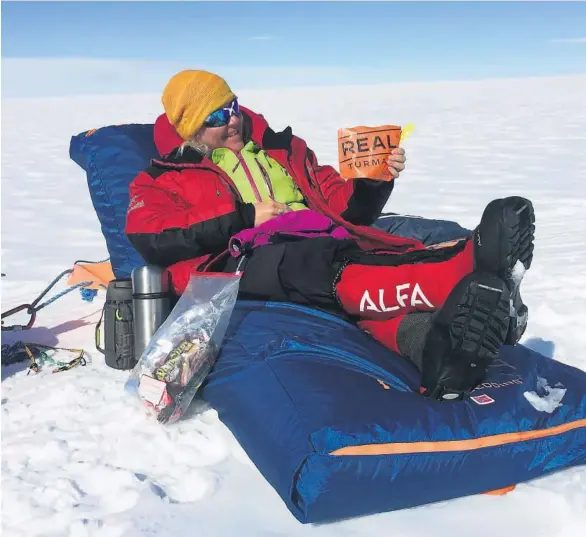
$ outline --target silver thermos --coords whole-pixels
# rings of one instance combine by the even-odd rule
[[[171,310],[171,299],[169,273],[166,269],[153,265],[148,265],[134,268],[131,275],[133,291],[134,349],[135,357],[137,362],[157,330],[167,318]]]

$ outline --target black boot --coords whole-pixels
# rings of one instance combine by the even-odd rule
[[[491,201],[485,209],[480,223],[473,233],[473,239],[475,247],[475,260],[476,270],[494,274],[505,280],[511,295],[511,319],[505,344],[514,344],[518,342],[526,329],[528,317],[528,309],[521,299],[520,287],[525,271],[529,269],[533,258],[535,224],[535,216],[532,203],[523,197],[509,197]]]
[[[509,326],[509,313],[510,293],[505,282],[493,274],[482,272],[473,272],[462,279],[450,293],[440,310],[433,314],[429,331],[426,338],[421,357],[422,379],[422,394],[439,400],[462,398],[484,379],[489,365],[496,356],[505,340]]]
[[[488,365],[497,354],[503,343],[513,344],[519,340],[526,327],[528,312],[520,297],[520,286],[524,273],[530,266],[533,258],[535,222],[533,206],[529,200],[518,196],[491,201],[484,210],[480,223],[473,234],[475,270],[456,286],[440,310],[434,314],[422,353],[422,383],[425,389],[424,394],[442,399],[461,397],[484,379]]]

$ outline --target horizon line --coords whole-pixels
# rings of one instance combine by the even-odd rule
[[[357,83],[318,83],[295,86],[273,86],[265,88],[251,87],[241,87],[236,91],[243,92],[262,92],[278,90],[291,91],[299,91],[315,89],[323,90],[334,88],[376,88],[396,86],[426,86],[456,84],[472,84],[477,83],[534,80],[578,79],[586,78],[586,71],[582,73],[556,74],[551,75],[547,74],[542,75],[496,76],[430,80],[408,80],[389,82]],[[161,91],[118,91],[94,93],[64,93],[59,95],[19,96],[4,97],[2,90],[1,101],[25,100],[39,100],[73,98],[109,98],[127,96],[137,96],[152,97],[161,95]]]

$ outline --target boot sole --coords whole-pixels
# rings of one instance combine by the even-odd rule
[[[535,215],[533,206],[531,202],[520,198],[519,203],[512,207],[504,207],[504,220],[509,231],[509,242],[511,246],[507,261],[508,270],[505,278],[511,294],[510,310],[510,327],[504,344],[514,344],[518,342],[526,329],[528,317],[528,309],[520,297],[520,286],[525,273],[530,267],[532,263],[534,249]]]
[[[426,395],[441,400],[462,398],[484,379],[488,366],[497,355],[505,340],[509,327],[510,293],[504,281],[490,273],[472,273],[463,279],[453,291],[435,317],[431,331],[436,330],[443,333],[444,353],[438,373],[436,386]],[[424,350],[424,365],[426,350],[430,355],[430,359],[436,361],[438,356],[432,356],[438,348],[432,337],[430,348]]]
[[[496,256],[488,259],[482,259],[482,253],[477,254],[477,269],[484,272],[491,272],[506,280],[510,278],[512,273],[516,270],[521,271],[528,270],[532,264],[534,246],[535,216],[533,205],[529,200],[519,197],[513,197],[504,199],[493,200],[485,209],[480,226],[480,235],[476,234],[475,238],[477,247],[482,247],[481,241],[486,243],[486,248]],[[483,229],[485,221],[492,222],[497,222],[497,229],[489,229],[490,233]],[[522,268],[517,265],[520,260]]]
[[[505,225],[504,229],[507,233],[507,242],[509,249],[505,264],[509,274],[499,276],[510,278],[510,274],[518,270],[517,265],[519,261],[523,266],[523,272],[530,268],[533,258],[534,245],[535,219],[534,207],[530,201],[519,197],[519,201],[513,206],[507,206],[503,207],[503,218]]]
[[[520,297],[520,286],[525,273],[530,268],[533,259],[535,226],[535,214],[533,206],[529,200],[519,197],[512,197],[501,200],[495,200],[488,205],[482,219],[496,219],[499,227],[497,235],[485,237],[487,241],[498,241],[498,244],[490,245],[494,252],[498,252],[497,259],[484,260],[476,264],[478,269],[494,273],[506,281],[511,295],[510,312],[510,325],[505,344],[514,344],[520,339],[527,325],[528,309]],[[476,236],[477,246],[480,240]]]

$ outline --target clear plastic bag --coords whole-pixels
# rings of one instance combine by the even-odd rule
[[[237,297],[241,274],[199,274],[192,276],[187,287],[168,317],[156,332],[133,369],[126,385],[126,389],[137,394],[150,413],[154,414],[160,423],[174,423],[184,414],[217,358],[220,350]]]

